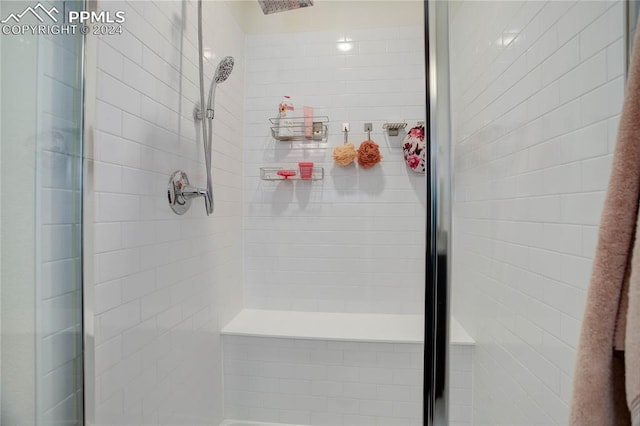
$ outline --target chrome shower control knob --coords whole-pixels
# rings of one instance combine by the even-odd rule
[[[170,177],[168,188],[168,200],[171,208],[176,214],[181,215],[188,211],[191,205],[191,200],[200,197],[204,198],[207,215],[210,215],[213,211],[213,198],[210,190],[200,188],[190,185],[187,175],[184,171],[177,170]]]
[[[176,170],[170,177],[168,188],[168,199],[170,207],[176,214],[181,215],[187,212],[191,205],[191,201],[193,197],[186,196],[186,190],[191,187],[187,174],[181,170]]]

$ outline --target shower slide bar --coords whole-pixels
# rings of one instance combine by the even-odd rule
[[[205,109],[204,80],[202,6],[202,0],[198,0],[198,37],[199,61],[200,104],[196,104],[193,115],[195,121],[201,121],[207,182],[205,190],[190,185],[187,174],[181,170],[177,170],[171,175],[168,187],[168,199],[171,209],[180,216],[188,211],[193,198],[204,197],[206,212],[208,216],[212,214],[214,209],[211,168],[212,142],[215,96],[217,85],[225,81],[232,72],[234,65],[234,58],[230,56],[224,57],[219,63],[209,87],[207,103]]]

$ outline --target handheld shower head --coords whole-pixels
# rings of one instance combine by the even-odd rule
[[[223,82],[227,80],[233,69],[234,65],[234,58],[231,56],[225,56],[219,63],[216,70],[213,78],[210,84],[209,91],[208,99],[206,108],[207,114],[207,118],[213,119],[214,115],[214,104],[216,88],[218,84]]]
[[[232,71],[234,66],[234,58],[231,56],[226,56],[219,63],[214,76],[214,81],[217,83],[222,83],[228,78]]]
[[[198,48],[199,70],[200,104],[194,111],[194,120],[202,120],[202,127],[204,154],[207,177],[207,185],[205,190],[191,187],[186,180],[186,185],[191,188],[188,188],[187,197],[191,198],[200,196],[204,196],[207,215],[213,214],[214,206],[211,171],[212,161],[211,157],[212,151],[212,127],[214,116],[214,109],[215,89],[219,83],[226,81],[233,69],[234,63],[234,58],[230,56],[226,56],[220,61],[210,84],[207,106],[205,112],[204,82],[203,41],[202,8],[202,0],[198,0]],[[169,193],[171,202],[171,190]],[[174,199],[172,205],[176,204]]]
[[[234,65],[234,58],[231,56],[226,56],[219,62],[213,78],[210,84],[207,104],[206,109],[206,120],[202,122],[203,130],[203,141],[205,160],[205,164],[207,172],[207,187],[205,193],[205,202],[206,210],[208,215],[213,212],[213,195],[211,177],[211,163],[212,141],[214,112],[215,92],[218,84],[226,81],[233,69]],[[201,75],[201,103],[204,99],[202,69],[202,65],[200,69]],[[201,47],[201,42],[198,43]]]

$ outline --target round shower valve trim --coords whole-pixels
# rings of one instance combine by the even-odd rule
[[[190,209],[192,199],[202,197],[205,201],[205,207],[207,211],[207,215],[211,214],[213,210],[212,198],[210,194],[207,190],[192,186],[189,181],[187,174],[181,170],[176,170],[170,177],[167,191],[169,204],[173,211],[180,216]]]
[[[168,199],[170,207],[176,214],[181,215],[185,213],[189,210],[192,201],[190,198],[186,198],[183,193],[184,189],[191,186],[187,175],[184,171],[176,170],[170,177],[168,187]]]

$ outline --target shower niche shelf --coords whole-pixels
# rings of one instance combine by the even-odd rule
[[[294,117],[285,119],[291,122],[292,126],[281,126],[281,118],[270,118],[271,126],[271,133],[273,138],[279,141],[288,142],[298,141],[309,142],[326,142],[328,135],[328,126],[329,118],[326,116],[314,116],[305,120],[305,117]]]
[[[290,167],[260,167],[260,179],[269,181],[286,180],[301,180],[305,181],[322,180],[324,179],[324,168],[314,166],[310,174],[306,177],[308,172],[304,173],[304,178],[303,174],[298,166],[294,166]]]

